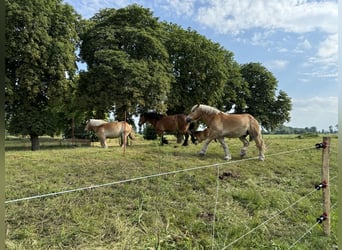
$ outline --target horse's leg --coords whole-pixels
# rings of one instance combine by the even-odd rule
[[[208,146],[213,139],[216,139],[216,136],[210,133],[210,131],[209,129],[208,134],[207,138],[206,138],[203,146],[199,153],[199,155],[204,156],[207,150]]]
[[[120,138],[120,145],[121,147],[125,147],[125,138],[124,133],[122,133],[119,138]]]
[[[185,134],[185,138],[183,143],[182,146],[188,146],[188,141],[189,135],[187,131]]]
[[[168,144],[168,140],[163,136],[162,138],[163,140],[163,144]]]
[[[176,136],[177,140],[177,143],[181,143],[183,139],[183,135],[181,133],[177,132]]]
[[[123,146],[124,139],[123,141],[123,137],[122,133],[119,137],[119,145],[120,147]]]
[[[129,135],[126,135],[125,142],[126,146],[129,146]]]
[[[102,148],[107,148],[106,139],[105,135],[102,133],[96,133],[96,135],[98,138],[100,142]]]
[[[205,155],[208,148],[208,146],[211,141],[211,139],[207,138],[204,143],[204,144],[199,153],[200,156],[204,156]]]
[[[196,145],[197,145],[197,141],[194,136],[192,131],[188,130],[187,133],[190,135],[192,143]]]
[[[157,133],[160,138],[160,143],[162,147],[164,144],[168,144],[168,141],[164,138],[163,134],[165,134],[161,131],[162,132]]]
[[[200,156],[204,156],[205,155],[208,148],[208,146],[210,143],[214,138],[212,137],[207,137],[207,139],[206,139],[202,148],[199,153]]]
[[[121,147],[128,146],[128,135],[124,135],[124,133],[122,133],[119,138],[120,142],[120,145]]]
[[[107,148],[106,138],[100,138],[101,147],[103,148]]]
[[[246,138],[246,136],[243,136],[239,137],[239,138],[242,143],[243,143],[243,147],[240,152],[240,156],[243,157],[247,154],[247,149],[249,145],[249,142]]]
[[[224,160],[231,160],[231,158],[232,158],[230,153],[229,150],[228,146],[226,143],[225,144],[224,137],[220,137],[222,138],[218,138],[218,140],[220,143],[224,151]]]
[[[261,139],[261,135],[259,135],[255,138],[254,139],[254,140],[259,151],[259,160],[263,161],[265,158],[264,152],[265,148],[264,142],[262,138]]]

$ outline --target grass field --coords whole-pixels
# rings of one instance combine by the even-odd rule
[[[331,202],[334,206],[331,212],[331,237],[324,236],[321,224],[316,225],[316,218],[322,214],[322,191],[315,191],[314,186],[321,182],[322,152],[313,146],[322,141],[322,137],[298,138],[294,136],[263,136],[267,145],[266,159],[263,163],[253,158],[259,155],[253,141],[250,146],[247,159],[241,160],[239,156],[240,141],[236,139],[226,139],[233,157],[231,162],[223,161],[223,152],[218,143],[210,144],[207,155],[201,158],[197,154],[202,145],[183,147],[172,140],[169,145],[159,146],[158,141],[145,141],[139,138],[123,152],[116,140],[111,140],[108,149],[102,149],[97,142],[90,147],[44,147],[39,151],[32,152],[21,146],[21,142],[10,140],[5,144],[6,198],[6,249],[290,249],[337,249],[337,177],[337,138],[331,138],[330,174]],[[54,193],[65,191],[65,193],[20,201],[14,199]]]

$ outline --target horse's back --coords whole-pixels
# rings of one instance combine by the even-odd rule
[[[188,130],[189,124],[186,120],[186,115],[184,114],[174,114],[176,115],[171,115],[163,117],[162,122],[163,123],[162,125],[165,131],[170,132],[181,132],[183,133]]]
[[[122,124],[119,122],[111,122],[104,124],[100,126],[99,127],[99,132],[104,133],[105,136],[110,138],[111,137],[115,138],[120,136],[122,131],[121,132]]]
[[[208,126],[218,134],[225,137],[232,137],[230,138],[239,137],[248,134],[252,132],[255,136],[255,131],[260,129],[257,121],[252,115],[248,114],[226,114],[222,112],[215,115],[212,121]]]

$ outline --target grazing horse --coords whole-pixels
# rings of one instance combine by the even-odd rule
[[[120,144],[123,146],[125,139],[127,143],[127,137],[128,137],[133,140],[135,139],[134,136],[134,131],[131,125],[128,123],[124,121],[116,122],[105,122],[100,125],[95,126],[94,124],[98,124],[93,120],[95,119],[92,119],[87,122],[85,129],[87,131],[93,130],[100,141],[102,148],[107,148],[106,138],[116,138],[120,137],[121,141]],[[126,138],[123,137],[126,136]]]
[[[231,156],[227,145],[224,140],[224,137],[233,138],[238,138],[243,142],[243,147],[240,152],[240,156],[242,157],[246,155],[249,142],[246,138],[249,134],[250,140],[254,140],[259,151],[259,159],[263,161],[265,157],[264,154],[265,146],[261,134],[261,130],[258,122],[251,114],[227,114],[213,107],[201,104],[199,104],[192,107],[190,114],[187,117],[187,121],[191,122],[195,120],[202,120],[207,125],[208,133],[207,137],[203,146],[199,153],[201,155],[205,155],[209,144],[212,140],[217,139],[220,143],[224,151],[225,156],[224,157],[225,160],[230,160]]]
[[[178,139],[180,135],[185,135],[184,141],[182,145],[187,147],[188,143],[189,134],[194,142],[190,129],[189,129],[193,124],[186,121],[186,115],[182,114],[170,115],[164,115],[159,113],[153,112],[147,112],[140,115],[139,126],[143,125],[145,122],[149,122],[154,128],[161,140],[161,146],[165,143],[163,136],[164,132],[175,134]]]
[[[200,143],[205,140],[208,136],[209,132],[208,128],[206,128],[202,131],[192,131],[193,136],[195,140],[195,143]]]

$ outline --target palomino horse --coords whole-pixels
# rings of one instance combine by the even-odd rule
[[[264,154],[265,146],[261,134],[261,130],[258,122],[251,114],[227,114],[213,107],[198,104],[192,107],[190,114],[187,117],[187,121],[190,122],[196,120],[202,120],[207,125],[208,133],[207,137],[203,146],[199,153],[201,155],[205,155],[209,144],[212,140],[217,139],[223,148],[225,156],[224,157],[225,160],[231,160],[231,155],[227,145],[224,140],[224,137],[233,138],[238,138],[243,142],[243,147],[240,152],[241,157],[246,155],[249,144],[248,140],[246,138],[248,134],[250,137],[250,141],[254,140],[259,151],[259,159],[263,161],[265,157]]]
[[[161,139],[161,145],[163,145],[165,141],[163,137],[164,132],[175,134],[178,139],[180,135],[185,135],[184,141],[182,145],[187,147],[188,143],[189,134],[193,141],[192,135],[189,129],[192,124],[186,121],[186,115],[182,114],[170,115],[165,115],[154,112],[148,112],[140,115],[139,126],[143,125],[145,122],[149,122],[154,128],[156,132]]]
[[[87,131],[93,130],[100,141],[101,145],[103,148],[107,148],[106,138],[116,138],[120,137],[121,141],[121,145],[123,146],[125,140],[127,143],[127,139],[128,137],[133,140],[134,140],[134,131],[131,125],[124,121],[116,122],[105,122],[97,126],[98,122],[94,122],[94,119],[92,119],[87,122],[85,129]],[[126,136],[126,138],[123,137]]]

